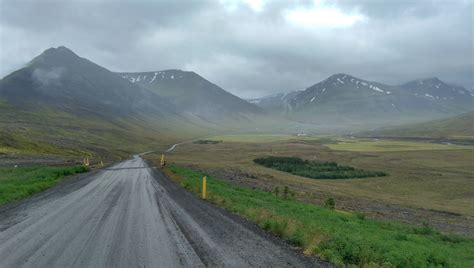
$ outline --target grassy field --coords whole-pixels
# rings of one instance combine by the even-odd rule
[[[367,265],[389,267],[472,267],[474,263],[474,240],[439,234],[428,226],[417,227],[367,219],[362,215],[343,212],[303,203],[287,198],[280,197],[272,193],[244,188],[208,176],[208,196],[209,200],[256,223],[263,228],[285,239],[294,245],[304,248],[306,254],[316,254],[329,261],[339,266],[350,264],[361,266]],[[204,174],[190,169],[176,166],[170,166],[167,173],[189,190],[197,194],[201,191],[201,179]]]
[[[408,151],[431,150],[464,149],[473,148],[467,146],[448,144],[444,144],[425,142],[394,140],[384,140],[369,138],[354,138],[327,136],[302,136],[279,134],[245,134],[241,135],[222,135],[210,137],[209,140],[229,142],[262,143],[289,141],[303,141],[312,142],[316,144],[324,144],[335,150],[360,151],[360,152],[369,151],[383,152],[392,151]]]
[[[474,110],[463,114],[448,118],[415,124],[379,129],[363,133],[363,135],[385,137],[425,137],[432,138],[455,139],[467,140],[474,141]]]
[[[441,144],[426,142],[404,141],[390,140],[368,139],[338,139],[338,142],[333,144],[328,144],[328,147],[334,150],[359,151],[357,152],[389,152],[420,151],[424,151],[426,150],[431,151],[435,150],[466,149],[473,148],[467,146],[448,144]]]
[[[309,137],[297,137],[296,135],[278,134],[243,134],[239,135],[222,135],[214,136],[207,139],[212,140],[228,142],[250,142],[254,143],[284,141],[295,139],[304,139],[313,140],[319,138]]]
[[[447,145],[415,144],[422,150],[395,150],[385,147],[385,151],[371,149],[366,139],[360,141],[368,151],[350,151],[347,147],[340,150],[330,149],[337,137],[307,137],[300,139],[294,136],[276,135],[279,141],[267,142],[257,142],[265,139],[263,135],[246,135],[240,139],[235,136],[220,136],[216,139],[224,141],[217,144],[194,144],[190,143],[181,145],[172,153],[167,155],[168,162],[198,169],[225,179],[235,184],[270,191],[277,187],[289,186],[295,193],[297,199],[309,203],[322,204],[329,195],[336,199],[336,207],[350,211],[361,211],[371,217],[392,219],[418,224],[424,221],[429,221],[438,228],[450,232],[474,235],[474,170],[474,147],[465,146],[455,149]],[[307,160],[328,161],[361,169],[383,171],[390,176],[358,179],[338,180],[314,180],[267,168],[253,163],[253,159],[268,156],[279,156],[300,157]],[[384,145],[384,140],[373,141],[377,145]],[[408,213],[398,207],[416,210]],[[393,145],[393,140],[387,140],[385,145]],[[160,155],[149,155],[157,160]],[[245,140],[245,142],[235,142],[235,140]],[[458,223],[463,225],[458,229]]]
[[[31,195],[45,190],[59,183],[65,176],[88,171],[88,167],[82,166],[50,167],[45,166],[33,166],[29,167],[7,168],[0,168],[0,205],[27,197]]]

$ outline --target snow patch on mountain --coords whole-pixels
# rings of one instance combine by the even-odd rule
[[[127,73],[120,74],[121,77],[133,83],[142,82],[146,82],[150,83],[150,84],[154,82],[158,79],[160,80],[170,79],[174,79],[183,78],[183,75],[175,75],[174,71],[162,71],[158,71],[156,72],[149,73],[143,74],[144,73],[139,74]],[[168,72],[172,72],[171,74]]]
[[[369,88],[373,89],[373,90],[383,93],[385,92],[376,86],[370,85],[369,84]]]
[[[159,72],[155,72],[153,77],[150,81],[149,83],[151,83],[155,80],[158,73]]]

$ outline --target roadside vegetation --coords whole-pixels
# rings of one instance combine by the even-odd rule
[[[45,190],[59,183],[65,176],[88,171],[88,168],[84,166],[68,166],[60,167],[38,166],[33,166],[29,167],[5,168],[0,168],[0,205],[21,199]]]
[[[286,187],[281,194],[245,188],[208,176],[207,185],[209,201],[223,207],[229,211],[240,215],[254,222],[264,229],[286,240],[293,245],[303,248],[306,254],[315,254],[339,266],[350,265],[377,267],[474,267],[474,240],[460,237],[441,234],[426,224],[419,227],[390,222],[368,219],[362,214],[355,214],[334,210],[334,205],[338,200],[328,199],[324,207],[299,202],[293,199],[290,194],[282,194],[291,190]],[[174,179],[187,189],[197,194],[201,193],[202,178],[204,174],[185,167],[171,165],[165,171]]]
[[[343,166],[339,165],[335,162],[311,161],[306,160],[296,157],[279,157],[269,156],[267,157],[257,158],[253,160],[256,163],[266,167],[290,173],[296,175],[316,179],[338,179],[361,178],[386,176],[387,173],[379,171],[371,171],[358,169],[348,166]]]

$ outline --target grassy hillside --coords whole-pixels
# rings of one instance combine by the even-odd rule
[[[409,137],[432,138],[462,139],[470,139],[474,140],[474,111],[466,113],[457,116],[439,120],[416,124],[417,125],[408,125],[392,128],[382,129],[370,132],[365,132],[364,135],[368,135],[386,137]]]
[[[81,157],[86,156],[95,156],[119,159],[134,153],[163,148],[174,142],[204,134],[203,130],[196,127],[176,124],[165,120],[155,125],[141,119],[127,117],[105,120],[100,117],[94,117],[90,115],[80,116],[70,114],[51,107],[41,107],[29,110],[20,109],[3,102],[0,106],[0,154],[43,155],[57,155]],[[182,131],[185,127],[188,131]]]

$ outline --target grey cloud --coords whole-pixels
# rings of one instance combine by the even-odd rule
[[[32,73],[32,78],[43,86],[58,85],[62,84],[61,83],[61,77],[64,72],[64,68],[58,67],[54,67],[50,69],[48,69],[36,68]]]
[[[220,1],[28,1],[0,1],[0,74],[4,75],[17,68],[48,47],[66,45],[78,54],[114,71],[144,71],[174,68],[192,70],[198,73],[235,94],[244,97],[256,97],[278,91],[305,88],[336,72],[343,72],[364,78],[394,84],[421,77],[437,76],[444,80],[470,88],[474,85],[473,76],[473,4],[469,1],[382,1],[331,1],[328,5],[349,13],[358,12],[368,19],[347,28],[327,29],[300,28],[285,21],[283,14],[287,11],[296,8],[311,8],[314,1],[266,1],[262,11],[256,12],[243,3],[237,3],[231,9]]]

